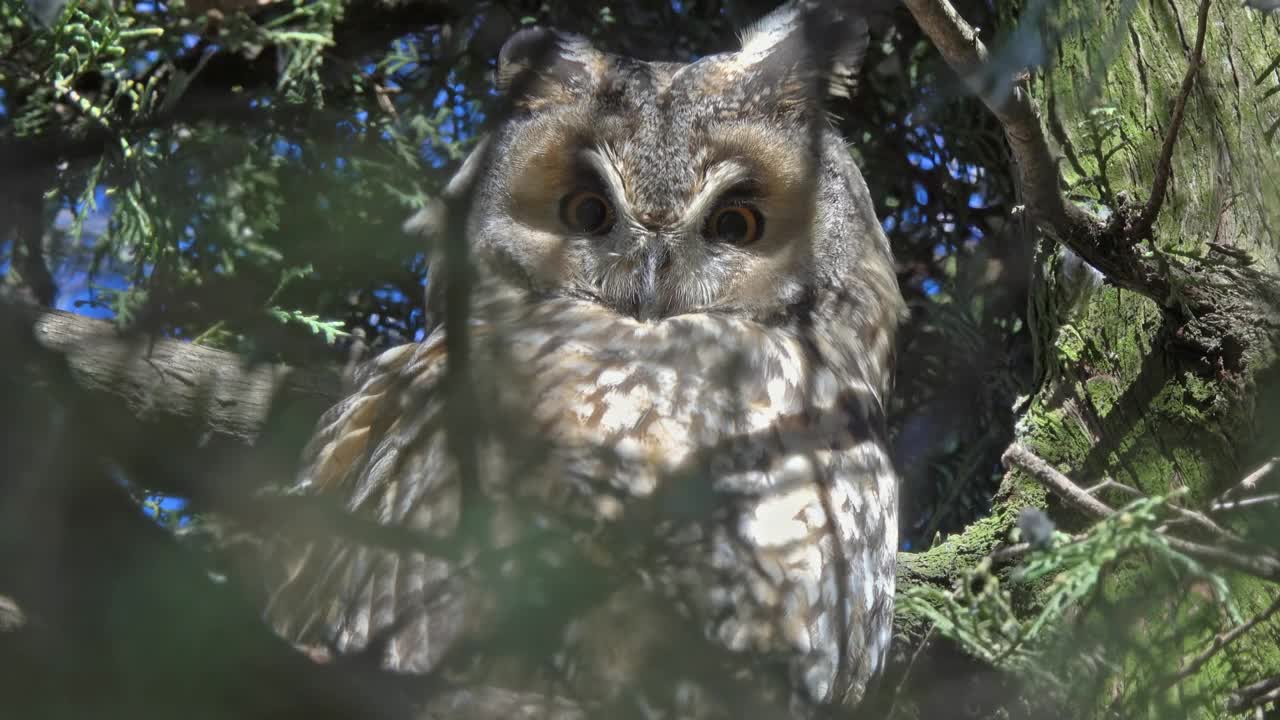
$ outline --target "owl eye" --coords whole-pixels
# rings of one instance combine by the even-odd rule
[[[710,217],[707,224],[707,232],[709,236],[718,241],[740,246],[747,245],[756,241],[763,231],[764,219],[754,206],[747,204],[733,204],[718,208]]]
[[[561,221],[574,232],[592,235],[600,235],[611,229],[614,221],[614,211],[609,202],[600,194],[590,191],[578,191],[565,196],[561,203]]]

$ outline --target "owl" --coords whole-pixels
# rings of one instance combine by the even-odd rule
[[[684,64],[642,61],[605,53],[578,36],[542,29],[522,29],[503,45],[495,73],[505,112],[464,163],[436,204],[411,223],[434,238],[428,284],[429,331],[423,341],[386,350],[359,371],[351,394],[321,418],[293,492],[333,500],[363,531],[327,527],[279,531],[267,614],[279,632],[292,640],[374,660],[390,671],[527,690],[541,688],[611,716],[624,707],[646,717],[809,716],[832,706],[855,706],[886,661],[893,610],[897,490],[884,427],[896,329],[902,309],[892,258],[862,176],[823,108],[831,95],[848,96],[867,43],[865,20],[814,3],[792,2],[747,30],[738,50]]]

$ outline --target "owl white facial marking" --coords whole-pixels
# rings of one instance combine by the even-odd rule
[[[681,226],[689,230],[700,230],[709,218],[714,208],[732,190],[749,182],[752,178],[751,168],[735,159],[712,164],[707,170],[701,187],[689,202],[680,220]]]

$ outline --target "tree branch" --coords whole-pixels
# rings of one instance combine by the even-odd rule
[[[1119,286],[1144,295],[1163,307],[1170,306],[1172,282],[1163,269],[1134,250],[1138,238],[1131,233],[1132,210],[1119,207],[1107,223],[1065,200],[1061,190],[1058,163],[1050,149],[1042,122],[1029,94],[1027,72],[1009,73],[1001,83],[983,83],[976,71],[989,65],[989,54],[976,29],[969,25],[947,0],[903,0],[916,21],[948,63],[1002,124],[1015,162],[1017,182],[1029,215],[1039,228],[1069,248]]]
[[[1280,610],[1280,596],[1273,603],[1262,612],[1245,622],[1224,633],[1217,634],[1209,646],[1189,661],[1172,677],[1166,682],[1165,686],[1169,687],[1193,675],[1207,662],[1215,655],[1256,626],[1266,621]]]
[[[248,364],[238,355],[177,340],[120,334],[111,323],[56,310],[37,313],[29,311],[32,333],[41,345],[66,357],[76,383],[84,390],[103,393],[119,399],[133,416],[145,422],[168,421],[179,418],[195,421],[207,432],[250,444],[256,439],[277,402],[301,402],[321,408],[335,402],[341,390],[339,369],[324,367],[293,368],[275,363]]]
[[[1139,238],[1148,235],[1163,205],[1172,170],[1172,156],[1184,117],[1186,105],[1202,62],[1202,55],[1207,26],[1207,16],[1211,0],[1201,0],[1198,13],[1196,37],[1187,68],[1170,120],[1170,126],[1164,138],[1154,177],[1151,194],[1145,207],[1135,222],[1131,232]]]
[[[1259,707],[1280,700],[1280,676],[1274,676],[1237,689],[1230,694],[1227,704],[1227,710],[1231,713],[1241,713],[1252,708]]]
[[[1170,547],[1197,560],[1231,568],[1272,582],[1280,583],[1280,559],[1265,548],[1241,546],[1230,548],[1193,542],[1166,534],[1163,536]],[[1116,511],[1095,498],[1021,444],[1015,443],[1004,453],[1003,460],[1008,467],[1018,467],[1046,486],[1075,508],[1097,518],[1105,518]]]
[[[903,0],[919,25],[948,63],[997,118],[1003,127],[1016,163],[1019,186],[1031,217],[1060,239],[1095,235],[1103,230],[1103,223],[1067,203],[1060,191],[1057,163],[1050,150],[1039,115],[1030,98],[1025,74],[1009,77],[1007,86],[990,86],[980,82],[976,71],[989,63],[989,52],[979,37],[979,32],[965,21],[947,0]]]
[[[1271,474],[1280,464],[1280,457],[1273,457],[1251,472],[1237,484],[1224,491],[1211,503],[1210,508],[1211,512],[1219,512],[1233,509],[1244,504],[1243,501],[1236,502],[1243,495],[1256,490],[1260,482]]]
[[[1023,445],[1015,442],[1004,454],[1002,459],[1007,467],[1018,467],[1046,486],[1069,504],[1088,515],[1098,518],[1104,518],[1114,513],[1114,510],[1077,485]]]

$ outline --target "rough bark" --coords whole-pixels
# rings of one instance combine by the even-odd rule
[[[976,87],[1005,125],[1032,221],[1102,271],[1109,281],[1065,328],[1049,328],[1048,359],[1058,369],[1030,401],[1017,439],[1081,486],[1108,478],[1151,495],[1186,489],[1185,504],[1201,508],[1276,448],[1274,364],[1280,304],[1276,276],[1280,186],[1270,132],[1278,101],[1265,93],[1277,80],[1272,60],[1280,54],[1280,36],[1270,18],[1230,2],[1120,2],[1119,12],[1102,12],[1096,3],[1063,2],[1050,17],[1022,17],[1046,28],[1046,67],[1026,75],[1022,67],[987,66],[1006,83],[996,89]],[[900,582],[944,582],[1006,542],[1020,504],[1046,506],[1069,527],[1082,528],[1026,471],[1009,472],[991,516],[922,555],[904,559]],[[1234,650],[1197,663],[1196,692],[1224,693],[1280,670],[1280,625],[1272,618],[1238,637]],[[963,74],[992,56],[946,2],[907,0],[908,7],[956,70]],[[1116,598],[1161,603],[1147,582],[1147,568],[1123,566],[1108,575],[1105,592]],[[1255,573],[1232,574],[1235,596],[1245,618],[1263,610],[1278,591]],[[1155,613],[1194,647],[1215,630]],[[1176,665],[1183,659],[1167,652],[1142,670],[1188,677]],[[1199,19],[1204,19],[1204,63],[1193,68]],[[1004,12],[1014,28],[1019,7],[1009,3]],[[1149,639],[1153,649],[1170,637],[1162,631]],[[1100,133],[1101,115],[1114,118],[1109,130]],[[1125,693],[1123,676],[1106,692]],[[904,629],[919,633],[910,618],[902,618]],[[1103,210],[1083,215],[1083,204]]]
[[[61,311],[44,311],[34,318],[31,331],[42,346],[63,355],[77,384],[87,392],[113,395],[133,417],[143,422],[195,421],[204,432],[251,444],[262,431],[274,409],[285,403],[322,408],[335,402],[342,392],[338,369],[322,367],[293,368],[277,363],[248,363],[236,354],[173,339],[121,334],[112,324]]]

